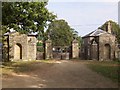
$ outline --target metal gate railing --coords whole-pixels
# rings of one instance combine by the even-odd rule
[[[39,60],[43,60],[45,58],[44,53],[44,47],[42,46],[37,46],[37,52],[36,59]]]
[[[70,59],[70,54],[71,56],[70,52],[71,54],[71,50],[69,46],[53,46],[53,59],[63,60],[67,60]]]

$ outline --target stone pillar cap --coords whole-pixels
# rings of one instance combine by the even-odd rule
[[[74,43],[78,43],[78,40],[75,39],[71,42]]]
[[[52,41],[49,39],[44,42],[48,43],[51,43]]]

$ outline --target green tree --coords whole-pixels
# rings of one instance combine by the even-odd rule
[[[2,5],[2,25],[7,27],[8,30],[7,31],[12,28],[17,31],[21,33],[25,33],[26,34],[32,32],[37,32],[40,34],[38,35],[43,35],[44,31],[44,29],[47,25],[47,22],[52,22],[56,17],[57,16],[52,14],[54,13],[49,12],[47,8],[44,6],[46,6],[48,2],[3,2]]]
[[[61,19],[62,20],[55,20],[54,22],[50,23],[48,28],[46,32],[46,39],[47,39],[49,35],[50,38],[53,42],[52,41],[53,45],[57,46],[61,45],[59,46],[66,46],[71,45],[71,43],[74,37],[78,38],[76,37],[78,37],[78,32],[77,32],[69,26],[67,22],[66,21]]]
[[[106,22],[100,27],[99,28],[105,31],[106,31],[107,27],[107,23],[110,21],[112,26],[112,32],[111,30],[112,34],[116,35],[117,40],[120,45],[120,28],[119,24],[118,24],[115,22],[111,20],[108,21]]]
[[[44,29],[48,24],[46,23],[51,22],[56,18],[56,15],[53,15],[53,13],[49,12],[47,8],[46,7],[46,6],[48,2],[3,2],[2,5],[2,34],[7,33],[5,32],[9,32],[9,30],[13,28],[15,30],[21,33],[27,34],[33,32],[38,32],[39,37],[44,37]],[[8,53],[6,48],[5,47],[1,48],[3,49],[3,56],[6,57],[7,57],[7,53]],[[4,45],[5,39],[3,35],[2,42],[4,47]]]

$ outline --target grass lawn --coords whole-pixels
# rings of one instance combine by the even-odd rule
[[[87,63],[87,66],[94,71],[98,73],[103,75],[103,76],[107,77],[116,82],[119,82],[120,84],[120,62],[116,61],[100,61],[102,62],[98,61],[94,61]]]

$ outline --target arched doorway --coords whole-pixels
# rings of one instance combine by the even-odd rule
[[[16,45],[15,43],[14,50],[14,59],[22,59],[22,45],[18,43]]]
[[[92,40],[91,47],[91,51],[90,56],[92,60],[98,60],[98,45],[96,41],[94,40]]]
[[[105,44],[105,48],[104,50],[105,56],[106,61],[107,60],[111,58],[111,48],[109,44]]]

